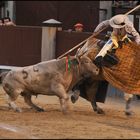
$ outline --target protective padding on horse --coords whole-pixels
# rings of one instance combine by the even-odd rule
[[[115,54],[119,59],[120,60],[118,64],[110,67],[103,66],[101,69],[102,69],[102,72],[103,76],[105,79],[106,80],[115,87],[125,92],[132,94],[140,94],[140,45],[138,46],[133,42],[126,45],[123,44],[123,47],[117,49]],[[90,48],[87,53],[88,57],[89,56],[93,61],[96,55],[99,51],[97,48],[99,47],[95,44],[88,42],[87,44],[90,44]],[[91,44],[94,46],[92,47],[91,48]]]

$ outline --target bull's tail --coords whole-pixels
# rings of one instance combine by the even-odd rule
[[[4,71],[6,72],[2,72],[0,75],[0,82],[1,84],[3,80],[8,73],[10,71]]]

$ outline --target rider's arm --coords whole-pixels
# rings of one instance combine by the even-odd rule
[[[130,21],[128,21],[126,27],[125,25],[126,32],[130,34],[134,37],[137,44],[140,44],[140,35],[139,34],[134,27],[132,22]]]
[[[104,20],[106,21],[103,21],[95,28],[94,33],[99,31],[103,29],[104,28],[109,26],[109,20]]]

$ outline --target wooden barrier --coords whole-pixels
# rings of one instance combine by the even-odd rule
[[[40,62],[41,58],[41,39],[42,29],[41,27],[37,27],[19,26],[13,27],[8,26],[6,27],[0,26],[0,65],[4,65],[19,66],[23,66],[30,65],[35,63]]]

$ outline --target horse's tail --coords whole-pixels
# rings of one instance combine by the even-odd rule
[[[2,83],[2,82],[7,74],[8,74],[9,71],[4,71],[6,72],[2,72],[0,75],[0,83]]]

